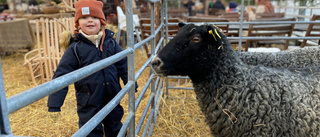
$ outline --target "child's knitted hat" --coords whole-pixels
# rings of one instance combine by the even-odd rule
[[[79,19],[83,17],[90,16],[96,17],[100,19],[101,25],[104,29],[106,25],[106,21],[105,16],[102,10],[103,6],[103,4],[101,1],[93,0],[80,0],[75,3],[75,28],[74,33],[79,33],[79,28],[78,30],[79,24]],[[102,52],[102,44],[104,40],[105,34],[104,30],[103,28],[103,33],[101,45],[100,48]]]

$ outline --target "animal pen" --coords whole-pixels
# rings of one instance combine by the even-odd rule
[[[140,85],[144,87],[136,101],[135,98],[134,83],[146,68],[159,47],[163,45],[164,35],[162,30],[162,37],[159,43],[156,45],[154,38],[156,33],[159,33],[164,24],[162,23],[160,27],[155,31],[154,27],[151,30],[151,36],[141,42],[134,45],[133,27],[132,20],[132,1],[128,0],[125,5],[129,10],[126,11],[127,27],[127,42],[128,48],[117,54],[109,58],[83,68],[51,81],[48,81],[49,75],[43,78],[44,83],[38,86],[8,98],[5,96],[3,80],[1,74],[1,130],[0,134],[3,136],[12,136],[8,115],[17,111],[22,108],[59,90],[71,84],[120,60],[125,57],[128,57],[128,82],[122,89],[114,99],[99,112],[72,136],[85,136],[92,131],[92,130],[103,118],[107,116],[110,112],[128,92],[129,103],[128,108],[129,113],[120,131],[118,136],[124,136],[128,130],[128,136],[135,136],[140,133],[143,136],[151,136],[152,130],[155,124],[157,109],[161,97],[162,89],[163,88],[155,85],[161,85],[162,81],[159,77],[154,77],[154,73],[151,73],[146,85]],[[139,70],[135,75],[134,51],[149,41],[151,41],[151,49],[152,55],[146,63]],[[150,86],[151,90],[151,93],[148,100],[148,104],[141,117],[138,125],[135,125],[135,112],[147,90]],[[155,17],[155,4],[161,2],[161,6],[164,7],[164,2],[159,0],[149,1],[152,9],[150,15],[153,19]],[[52,68],[58,60],[47,60],[46,57],[42,57],[44,61],[40,61],[40,63],[44,63],[47,67]],[[40,57],[43,53],[53,49],[42,49],[35,51]],[[56,21],[47,21],[44,25],[58,26]],[[51,59],[57,59],[57,56],[60,56],[59,53],[48,54]],[[47,39],[44,43],[56,44],[56,41],[52,39]],[[145,124],[143,131],[140,132],[143,123]],[[155,22],[152,20],[150,25],[154,26]],[[31,68],[33,63],[27,65]],[[57,38],[57,36],[51,36],[51,38]],[[54,49],[58,47],[51,47]],[[51,71],[46,74],[52,73]],[[57,34],[56,32],[51,34]]]
[[[133,19],[132,0],[126,0],[125,4],[126,14],[127,45],[127,49],[115,55],[91,65],[50,81],[48,78],[51,77],[50,72],[48,72],[46,77],[41,78],[43,84],[40,84],[36,87],[25,91],[21,93],[8,98],[6,98],[2,73],[0,73],[0,107],[1,111],[0,116],[0,136],[14,136],[11,131],[9,119],[9,114],[11,114],[67,86],[116,62],[127,56],[128,58],[128,71],[129,81],[118,94],[114,99],[113,99],[99,112],[88,122],[75,133],[72,135],[75,137],[82,136],[86,136],[102,119],[108,115],[111,111],[128,92],[129,101],[128,110],[129,112],[118,135],[120,137],[125,136],[127,131],[129,137],[133,137],[137,135],[142,136],[152,136],[152,132],[156,122],[158,109],[163,90],[166,89],[168,94],[168,89],[177,88],[168,86],[168,78],[181,78],[185,79],[187,77],[168,76],[165,81],[159,77],[156,77],[152,71],[145,85],[141,85],[143,89],[136,100],[134,88],[135,82],[146,69],[157,52],[170,38],[163,33],[168,31],[168,26],[173,25],[178,25],[175,23],[169,23],[163,19],[168,18],[167,11],[167,0],[147,0],[150,4],[151,10],[150,15],[151,19],[151,26],[156,26],[155,25],[155,4],[157,3],[161,4],[161,22],[157,28],[151,27],[151,35],[145,39],[138,43],[134,44],[134,32]],[[319,24],[319,21],[286,21],[264,22],[243,22],[243,16],[241,16],[240,22],[214,22],[214,24],[220,24],[239,25],[239,37],[227,37],[231,40],[239,40],[239,51],[241,47],[242,40],[266,39],[267,40],[273,39],[274,40],[293,40],[314,39],[319,40],[320,36],[284,37],[265,37],[261,38],[253,37],[244,37],[241,35],[243,25],[267,23],[268,24],[279,24],[283,23],[304,24]],[[135,51],[148,42],[151,44],[151,55],[141,68],[135,74]],[[143,114],[139,119],[137,126],[135,122],[136,117],[135,113],[143,97],[148,90],[149,87],[151,93],[148,99],[148,104],[144,109]],[[55,67],[55,63],[59,61],[59,53],[54,53],[47,57],[42,57],[43,61],[39,61],[51,69]],[[40,49],[34,52],[40,56],[50,49]],[[59,22],[47,21],[48,25],[58,26]],[[54,39],[47,39],[47,43],[56,44],[58,43]],[[31,68],[38,66],[30,62],[26,64]],[[162,36],[156,44],[156,35],[159,34]],[[244,5],[244,0],[242,0],[240,5]],[[162,85],[167,81],[166,87]],[[55,60],[48,60],[47,58],[52,58]],[[191,88],[180,88],[183,89],[193,89]],[[241,15],[243,15],[243,10],[241,10]],[[40,69],[38,71],[46,71]],[[31,61],[33,59],[27,58]]]

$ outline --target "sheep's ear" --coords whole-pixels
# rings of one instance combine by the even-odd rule
[[[181,28],[182,27],[186,25],[184,22],[179,22],[178,26]]]
[[[219,30],[216,26],[212,25],[208,25],[208,30],[207,30],[209,35],[211,35],[208,37],[212,37],[213,41],[215,44],[216,45],[219,47],[222,45],[221,35]]]

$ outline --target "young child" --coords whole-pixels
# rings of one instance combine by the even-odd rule
[[[117,53],[123,51],[113,38],[114,33],[106,28],[105,30],[106,22],[105,16],[102,10],[103,4],[102,2],[94,0],[81,0],[75,3],[75,30],[72,38],[66,38],[71,42],[64,42],[70,44],[66,50],[54,74],[53,79],[106,58],[107,58]],[[121,90],[120,79],[126,84],[128,80],[127,71],[127,57],[81,80],[74,83],[76,93],[77,107],[77,111],[79,118],[79,128],[85,124],[88,121],[103,107]],[[119,103],[114,109],[88,136],[97,137],[113,137],[117,135],[122,125],[121,121],[124,112],[122,107]],[[49,96],[47,106],[49,107],[48,112],[61,112],[60,108],[63,104],[65,98],[69,88],[67,87]]]

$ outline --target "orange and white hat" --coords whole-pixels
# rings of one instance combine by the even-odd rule
[[[106,28],[105,27],[106,25],[106,21],[105,16],[102,10],[103,6],[103,4],[101,1],[93,0],[80,0],[75,3],[75,28],[74,32],[75,34],[79,33],[79,22],[78,22],[80,18],[88,16],[91,16],[99,18],[101,23],[102,28]],[[103,29],[103,33],[101,45],[100,44],[100,49],[102,52],[102,46],[105,36],[105,34],[104,29]]]

